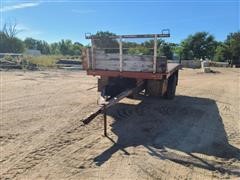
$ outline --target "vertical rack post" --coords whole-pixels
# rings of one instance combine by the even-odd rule
[[[120,68],[120,72],[122,72],[123,68],[123,53],[122,42],[122,38],[120,35],[119,44],[119,60]]]
[[[154,40],[154,52],[153,65],[153,73],[156,73],[156,68],[157,54],[157,36],[155,33]]]
[[[86,52],[87,62],[87,69],[91,69],[91,62],[90,58],[91,58],[90,54],[90,50],[88,47],[85,52]]]
[[[94,39],[91,39],[91,55],[92,65],[91,63],[92,70],[95,70],[95,65],[96,61],[95,63],[94,50]]]

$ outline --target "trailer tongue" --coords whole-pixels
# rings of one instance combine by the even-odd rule
[[[95,117],[101,113],[103,113],[104,117],[104,135],[107,136],[107,119],[106,112],[108,108],[114,105],[124,98],[129,96],[135,93],[137,93],[142,90],[144,82],[142,81],[141,81],[136,85],[137,86],[131,89],[128,89],[124,91],[115,97],[112,98],[107,101],[103,102],[100,106],[99,108],[98,108],[82,120],[83,123],[86,124],[90,123]]]

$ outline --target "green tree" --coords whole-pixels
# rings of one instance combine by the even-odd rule
[[[92,39],[92,42],[95,47],[95,48],[99,48],[103,49],[106,53],[119,53],[119,45],[118,40],[110,37],[110,36],[114,36],[117,35],[113,33],[108,31],[98,31],[96,34],[94,39]]]
[[[159,56],[166,56],[168,60],[169,59],[173,59],[173,51],[171,45],[171,44],[164,42],[159,48]]]
[[[180,58],[183,59],[187,60],[194,59],[194,55],[190,45],[190,39],[192,38],[188,37],[187,39],[181,42],[179,48],[177,49],[179,54]]]
[[[0,31],[0,52],[3,53],[22,53],[24,50],[24,43],[19,39],[13,36],[10,36],[3,31]]]
[[[73,45],[73,51],[74,55],[81,55],[82,54],[83,46],[81,43],[77,42],[76,41]]]
[[[154,40],[152,39],[150,40],[145,41],[141,44],[144,46],[148,48],[154,48]],[[157,47],[159,48],[161,45],[165,43],[165,41],[161,39],[158,39],[157,42]]]
[[[16,27],[17,27],[17,24],[15,23],[5,23],[0,31],[0,52],[3,53],[22,53],[24,50],[24,44],[21,40],[16,37],[17,33],[19,33],[19,32]]]
[[[59,49],[61,53],[61,54],[66,55],[73,55],[74,54],[73,49],[72,41],[70,40],[61,40],[59,43]]]
[[[55,42],[55,43],[50,44],[50,54],[52,54],[56,55],[61,54],[60,50],[59,43]]]
[[[5,35],[5,36],[9,38],[13,38],[16,37],[16,36],[19,32],[19,30],[17,30],[17,26],[16,22],[12,23],[12,22],[8,23],[5,23],[3,26],[2,30],[1,30]]]
[[[198,32],[193,35],[188,36],[188,38],[181,42],[182,50],[181,49],[181,54],[183,59],[204,59],[208,58],[209,59],[213,59],[215,51],[217,44],[213,36],[206,32]]]
[[[38,45],[37,49],[41,51],[42,54],[50,54],[50,48],[49,44],[45,41],[41,40],[42,41],[38,41]]]
[[[37,46],[38,40],[36,40],[32,38],[26,38],[24,41],[25,47],[29,49],[33,49],[37,50]]]
[[[113,33],[108,31],[98,31],[96,34],[94,39],[93,40],[94,45],[98,48],[117,48],[119,47],[119,43],[118,43],[117,39],[110,38],[110,36],[114,36],[117,35]]]
[[[240,64],[240,31],[233,33],[231,33],[228,35],[226,40],[225,43],[227,47],[227,55],[230,60],[232,60],[233,64],[238,63],[236,64]]]
[[[46,41],[33,39],[34,38],[26,38],[24,41],[24,43],[26,47],[26,48],[31,49],[33,49],[41,51],[42,54],[50,54],[50,46]]]
[[[223,62],[228,60],[229,52],[228,52],[229,50],[226,44],[222,43],[219,43],[219,44],[216,49],[215,51],[214,58],[215,61]]]
[[[143,46],[137,46],[135,47],[130,47],[128,51],[128,54],[137,55],[149,55],[150,53],[148,48]]]

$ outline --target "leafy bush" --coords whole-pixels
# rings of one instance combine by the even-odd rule
[[[13,57],[9,55],[5,55],[4,58],[4,60],[9,61],[13,61],[14,58]]]
[[[214,60],[219,62],[223,62],[227,60],[227,50],[228,50],[226,46],[227,45],[221,44],[219,45],[218,45],[215,51]]]
[[[129,48],[128,53],[132,55],[150,55],[150,52],[148,48],[141,46],[136,46],[138,47],[133,47]]]

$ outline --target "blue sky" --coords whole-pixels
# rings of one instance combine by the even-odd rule
[[[190,34],[200,31],[206,31],[214,35],[217,40],[224,40],[227,34],[231,32],[239,31],[240,27],[240,6],[239,0],[166,0],[154,0],[150,1],[144,0],[140,1],[122,0],[113,1],[105,0],[94,1],[68,0],[50,0],[46,1],[32,0],[1,0],[1,5],[0,9],[1,15],[1,25],[6,22],[16,21],[21,32],[17,35],[22,39],[29,37],[45,40],[49,42],[54,42],[63,39],[70,39],[73,41],[78,41],[84,44],[88,44],[88,40],[85,40],[84,35],[86,32],[95,33],[100,30],[107,30],[119,34],[161,33],[161,29],[168,28],[171,30],[171,37],[166,41],[178,43]]]

